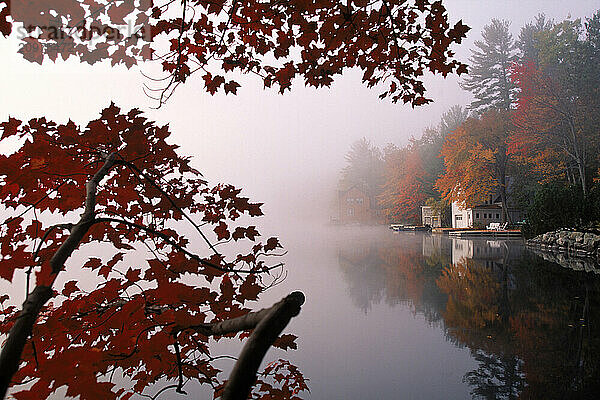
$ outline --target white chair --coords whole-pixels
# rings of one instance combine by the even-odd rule
[[[502,224],[493,222],[486,227],[487,230],[499,230],[501,229],[500,226]]]

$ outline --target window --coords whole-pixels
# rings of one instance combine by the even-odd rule
[[[458,221],[461,221],[462,219],[462,215],[456,215],[455,219]]]
[[[483,215],[486,220],[487,218],[487,213],[484,213]]]
[[[496,213],[496,219],[499,219],[500,218],[500,214],[498,213]]]
[[[348,208],[347,210],[347,214],[351,216],[352,215],[354,215],[354,209],[352,208]]]
[[[363,202],[363,198],[359,198],[357,200],[356,198],[356,202],[359,204],[362,204]]]
[[[479,219],[479,213],[476,213],[476,219]]]

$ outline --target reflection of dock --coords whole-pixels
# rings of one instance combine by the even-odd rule
[[[449,236],[455,238],[463,238],[482,237],[505,238],[518,238],[522,236],[521,231],[519,230],[458,230],[456,231],[447,232]]]

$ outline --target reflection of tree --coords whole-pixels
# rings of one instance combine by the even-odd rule
[[[476,370],[468,372],[462,380],[472,386],[471,394],[473,398],[490,399],[517,399],[524,386],[524,376],[520,370],[522,363],[515,356],[503,356],[497,357],[479,350],[473,351],[473,357],[478,361],[479,366]]]
[[[468,241],[465,254],[452,264],[452,242],[446,237],[397,235],[392,238],[345,242],[339,250],[339,260],[343,275],[350,285],[349,293],[356,305],[366,312],[375,304],[383,301],[391,305],[403,303],[444,329],[449,341],[460,347],[469,347],[474,358],[478,363],[477,368],[465,374],[463,381],[471,386],[471,396],[482,399],[592,399],[600,390],[600,312],[600,277],[560,267],[522,253],[522,246],[516,243]]]
[[[456,344],[469,346],[479,364],[477,369],[466,374],[463,380],[472,386],[472,397],[490,399],[537,399],[590,398],[597,388],[600,376],[598,349],[600,345],[600,334],[592,320],[598,318],[592,313],[600,300],[598,278],[590,274],[576,273],[536,259],[512,257],[507,246],[503,257],[492,262],[474,259],[465,259],[446,268],[437,283],[441,291],[449,296],[443,314],[449,337]]]
[[[442,309],[445,302],[445,296],[441,295],[435,283],[443,265],[439,262],[427,263],[422,253],[422,235],[411,236],[403,235],[400,243],[397,236],[389,237],[383,240],[379,237],[374,240],[345,241],[338,250],[338,258],[344,277],[349,283],[348,293],[357,307],[366,312],[374,305],[382,301],[390,305],[405,303],[410,305],[414,312],[423,314],[430,322],[437,321],[441,318],[437,310]]]
[[[351,247],[344,250],[340,249],[338,253],[338,259],[341,269],[350,285],[348,292],[355,305],[365,313],[370,310],[373,304],[377,304],[381,301],[386,283],[385,280],[385,274],[382,274],[381,267],[382,262],[379,256],[377,247],[372,245],[366,245],[363,247]]]
[[[452,264],[443,270],[441,277],[437,281],[438,286],[442,292],[448,295],[448,300],[443,314],[449,334],[459,342],[470,347],[482,348],[486,344],[480,342],[481,336],[495,336],[500,327],[499,310],[497,299],[501,290],[501,285],[490,272],[488,268],[480,268],[470,259],[464,259],[460,263]],[[477,336],[473,336],[473,332],[478,332]]]
[[[518,281],[522,284],[518,288],[518,296],[521,300],[520,310],[511,320],[511,327],[518,345],[518,350],[525,362],[523,369],[527,376],[528,386],[524,389],[523,398],[538,398],[555,399],[574,398],[583,399],[596,398],[600,387],[600,314],[600,282],[597,276],[589,273],[575,272],[538,259],[529,258],[522,261],[525,268],[519,268]]]

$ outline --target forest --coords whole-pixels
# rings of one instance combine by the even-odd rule
[[[346,167],[342,170],[339,185],[342,189],[358,184],[365,186],[368,193],[386,213],[390,222],[421,224],[421,206],[428,205],[439,211],[445,226],[451,226],[449,211],[451,203],[455,202],[464,208],[476,206],[491,198],[502,204],[503,220],[512,224],[524,222],[524,231],[532,235],[548,231],[558,227],[593,226],[600,218],[600,127],[598,117],[600,110],[600,12],[583,19],[550,20],[541,14],[521,28],[518,35],[513,37],[509,21],[493,19],[484,28],[471,53],[469,74],[461,82],[461,89],[471,92],[473,101],[466,105],[455,105],[444,113],[437,124],[412,137],[405,146],[390,144],[379,149],[365,137],[354,143],[346,156]],[[515,207],[528,211],[526,221],[510,221],[506,210]]]
[[[83,123],[70,116],[84,105],[61,109],[59,118],[31,108],[12,110],[0,124],[0,197],[3,219],[0,225],[0,277],[8,292],[0,297],[0,399],[9,396],[20,400],[45,398],[128,399],[191,394],[206,388],[215,399],[298,399],[308,391],[307,380],[297,366],[284,358],[261,364],[266,352],[274,347],[285,350],[297,348],[296,335],[283,332],[291,318],[298,316],[306,296],[295,290],[269,308],[257,308],[259,296],[285,279],[282,244],[277,237],[262,237],[253,219],[263,214],[261,202],[252,201],[231,183],[210,183],[173,139],[169,124],[155,122],[142,107],[122,107],[106,97],[106,105]],[[284,94],[299,82],[310,88],[327,88],[348,69],[361,71],[363,84],[391,102],[417,106],[431,102],[423,82],[424,71],[441,75],[466,73],[466,65],[456,59],[450,47],[461,42],[469,28],[458,19],[451,23],[446,9],[440,1],[314,1],[104,1],[24,2],[1,0],[0,5],[0,40],[15,46],[14,56],[43,68],[87,64],[103,71],[153,64],[141,90],[142,102],[162,111],[181,85],[195,83],[207,96],[236,95],[242,84],[254,79],[266,88]],[[229,340],[246,344],[237,356],[212,352],[214,344]],[[74,93],[94,96],[89,87],[72,87],[70,80],[55,97],[66,100]],[[210,116],[215,120],[227,118],[226,113]],[[195,109],[170,113],[170,118]],[[233,361],[226,369],[218,362]]]

